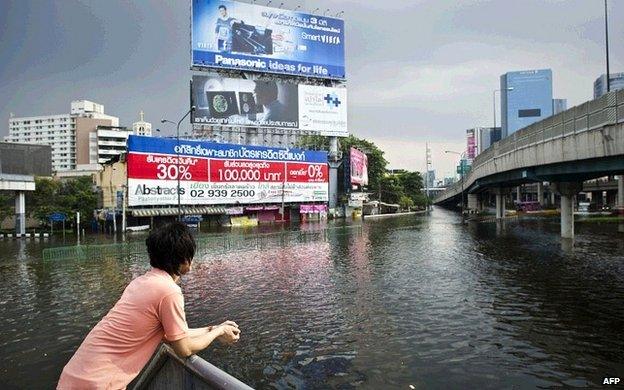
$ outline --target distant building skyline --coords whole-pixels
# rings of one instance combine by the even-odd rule
[[[5,142],[47,145],[52,146],[52,170],[56,172],[74,170],[81,164],[89,165],[92,154],[91,150],[93,142],[90,135],[100,125],[119,126],[119,118],[105,114],[103,105],[86,100],[73,100],[70,105],[70,112],[66,114],[44,115],[37,115],[21,117],[10,117],[8,121],[9,133],[5,138]],[[97,150],[97,140],[95,146]]]
[[[511,71],[500,76],[501,102],[501,118],[502,138],[505,138],[520,129],[538,121],[553,115],[553,102],[552,69],[537,69],[533,70]]]
[[[564,111],[567,110],[567,99],[553,99],[553,115],[555,115]]]
[[[594,82],[594,100],[602,96],[607,93],[606,74],[601,74]],[[619,73],[610,73],[609,77],[610,81],[610,91],[615,91],[619,90],[624,89],[624,71]]]

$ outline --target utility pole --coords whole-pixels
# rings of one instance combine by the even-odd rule
[[[606,79],[607,93],[610,92],[610,79],[609,56],[609,51],[608,28],[608,13],[607,0],[604,0],[605,23],[605,37],[606,59]]]
[[[426,159],[425,186],[427,202],[426,206],[428,210],[429,208],[430,197],[429,194],[429,176],[431,161],[431,151],[428,146],[428,143],[426,143]]]

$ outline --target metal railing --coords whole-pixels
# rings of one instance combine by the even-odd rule
[[[252,388],[241,381],[196,355],[183,359],[177,356],[170,346],[162,344],[139,375],[128,387],[133,390],[172,389],[199,389],[232,390],[252,390]]]
[[[336,227],[306,231],[302,230],[295,230],[257,234],[222,234],[200,235],[196,237],[197,252],[223,253],[235,250],[249,250],[262,249],[270,247],[283,247],[296,244],[301,244],[316,241],[326,241],[331,238],[348,235],[361,236],[363,229],[361,225]],[[120,243],[89,245],[81,245],[45,248],[41,254],[44,261],[80,259],[101,259],[114,257],[118,258],[146,254],[145,241],[132,241]]]
[[[519,150],[532,147],[538,144],[580,133],[624,122],[624,90],[608,93],[597,99],[579,105],[530,125],[517,131],[493,145],[481,153],[474,159],[470,173],[463,179],[466,189],[476,178],[486,176],[494,172],[479,176],[479,170],[493,160],[500,159]],[[434,201],[440,201],[456,194],[461,186],[463,180],[460,180],[436,197]]]

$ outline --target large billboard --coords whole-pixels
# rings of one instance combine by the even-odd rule
[[[350,178],[351,184],[355,184],[357,185],[364,186],[368,185],[368,166],[367,155],[359,150],[352,147],[350,150]]]
[[[328,169],[326,152],[244,145],[224,144],[199,141],[171,139],[130,135],[128,142],[128,206],[160,205],[165,206],[177,205],[178,198],[178,177],[180,182],[180,201],[182,205],[245,204],[255,204],[289,202],[328,202]]]
[[[193,123],[226,126],[244,126],[295,129],[313,131],[329,136],[347,136],[347,88],[338,88],[288,83],[277,81],[253,80],[223,77],[215,74],[208,75],[194,75],[192,79],[192,101],[196,109],[192,117]]]
[[[192,53],[192,65],[198,67],[223,68],[321,78],[345,79],[344,49],[344,21],[339,19],[227,0],[192,0]]]
[[[469,129],[466,131],[467,139],[467,158],[471,160],[475,158],[477,154],[476,151],[477,151],[477,147],[475,129]]]

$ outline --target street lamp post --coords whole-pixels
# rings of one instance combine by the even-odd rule
[[[465,159],[465,156],[466,152],[464,151],[463,153],[447,150],[446,149],[445,153],[449,154],[455,154],[460,156],[460,169],[461,191],[461,206],[462,224],[465,224],[464,205],[464,167],[462,163],[463,159]]]
[[[606,59],[606,80],[607,92],[610,92],[610,80],[609,57],[609,52],[608,29],[608,13],[607,0],[604,0],[605,23],[605,37]]]
[[[194,111],[196,107],[192,106],[177,123],[166,119],[162,119],[160,123],[170,123],[176,125],[176,138],[177,142],[176,155],[176,160],[177,192],[177,201],[178,221],[181,221],[181,203],[180,186],[181,188],[180,179],[180,155],[179,151],[180,141],[180,126],[183,120]]]

